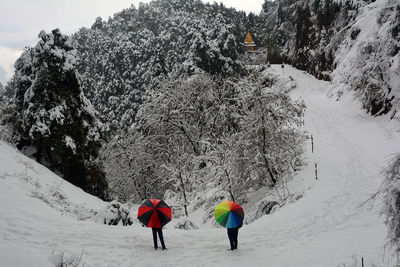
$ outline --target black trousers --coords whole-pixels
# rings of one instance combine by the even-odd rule
[[[163,237],[162,228],[152,228],[153,238],[154,244],[154,248],[157,249],[158,247],[157,238],[157,234],[158,232],[158,236],[159,236],[162,248],[164,249],[166,248],[165,245]]]
[[[238,228],[227,228],[227,231],[230,243],[231,249],[232,250],[237,249],[238,243]]]

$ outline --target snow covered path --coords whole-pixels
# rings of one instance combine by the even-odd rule
[[[68,216],[63,216],[41,200],[29,196],[29,182],[22,183],[22,176],[29,176],[31,181],[44,179],[50,182],[58,178],[0,141],[0,267],[17,266],[52,266],[46,259],[55,250],[64,252],[68,255],[77,254],[84,250],[82,262],[87,266],[269,266],[301,266],[308,267],[337,266],[343,263],[352,267],[352,255],[365,259],[366,266],[383,264],[383,249],[386,233],[383,218],[379,216],[380,200],[360,205],[376,192],[381,183],[381,171],[392,154],[400,151],[400,135],[381,118],[372,118],[360,111],[358,104],[350,97],[338,102],[325,96],[329,84],[286,65],[284,75],[291,75],[298,85],[292,94],[295,99],[301,97],[308,107],[305,116],[305,128],[314,135],[315,153],[309,148],[307,152],[308,166],[295,177],[302,180],[305,187],[309,187],[303,198],[294,203],[286,205],[277,212],[242,228],[239,234],[239,249],[233,252],[228,250],[228,241],[225,229],[203,229],[192,231],[165,229],[164,234],[168,251],[153,251],[151,231],[136,225],[129,227],[113,227],[87,221],[79,221]],[[98,208],[105,204],[65,185],[64,189],[72,199],[87,203],[88,207]],[[314,163],[318,163],[318,181],[314,177]],[[272,66],[277,73],[282,73],[280,66]],[[26,164],[32,166],[27,172]]]

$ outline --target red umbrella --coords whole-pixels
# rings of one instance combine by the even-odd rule
[[[138,220],[148,227],[153,228],[161,228],[169,222],[171,221],[171,209],[163,200],[155,199],[146,199],[143,203],[139,208],[138,215]]]

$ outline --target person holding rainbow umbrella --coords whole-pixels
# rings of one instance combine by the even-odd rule
[[[238,204],[232,201],[224,201],[216,206],[214,213],[216,221],[222,226],[227,228],[228,237],[230,242],[231,250],[237,249],[238,245],[238,234],[239,228],[241,228],[243,224],[244,214],[242,207]]]

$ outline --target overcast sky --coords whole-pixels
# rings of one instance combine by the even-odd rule
[[[48,32],[55,28],[59,28],[63,34],[70,34],[76,31],[81,27],[90,27],[98,16],[106,19],[113,14],[131,6],[132,4],[137,7],[139,2],[148,2],[151,0],[0,0],[0,82],[4,85],[11,77],[13,73],[13,65],[15,61],[20,55],[25,46],[33,46],[37,41],[37,34],[42,30]],[[228,7],[232,7],[249,12],[259,13],[264,0],[220,0],[216,2],[222,2]],[[203,0],[203,2],[214,2],[214,0]]]

